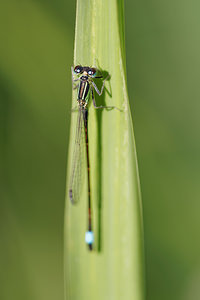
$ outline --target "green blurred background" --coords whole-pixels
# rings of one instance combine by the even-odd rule
[[[44,300],[63,299],[63,229],[65,184],[71,101],[71,82],[70,67],[73,62],[73,53],[75,10],[75,2],[59,0],[40,0],[32,1],[2,0],[0,6],[0,137],[0,283],[0,300]],[[200,112],[200,3],[194,0],[190,1],[132,1],[125,2],[128,87],[134,123],[143,199],[145,239],[147,296],[147,300],[200,300],[200,240],[199,236],[200,218],[200,140],[199,136],[200,126],[199,116]]]

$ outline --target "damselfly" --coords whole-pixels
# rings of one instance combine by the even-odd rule
[[[71,172],[70,180],[69,193],[69,197],[73,205],[79,200],[80,192],[80,183],[76,181],[81,177],[77,175],[81,172],[81,159],[83,148],[83,144],[85,144],[86,155],[87,161],[87,176],[88,204],[88,229],[85,235],[85,240],[88,245],[90,250],[92,250],[94,241],[94,235],[92,226],[91,205],[91,195],[90,172],[90,165],[88,139],[88,105],[90,98],[90,94],[92,97],[93,104],[96,109],[110,108],[108,109],[117,108],[114,106],[97,106],[95,101],[94,94],[94,89],[100,97],[103,93],[105,82],[109,77],[109,74],[104,80],[100,91],[94,82],[94,78],[103,78],[103,76],[99,70],[93,67],[91,67],[78,65],[73,68],[72,66],[72,79],[73,89],[78,89],[77,103],[78,105],[78,113],[76,133]],[[82,139],[82,131],[85,139]],[[77,81],[77,83],[74,87],[74,85]]]

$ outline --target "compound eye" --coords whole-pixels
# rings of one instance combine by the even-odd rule
[[[83,69],[84,68],[80,65],[79,65],[75,67],[74,70],[75,73],[78,74],[82,73]]]
[[[94,77],[96,74],[96,69],[94,68],[90,68],[87,72],[89,76]]]

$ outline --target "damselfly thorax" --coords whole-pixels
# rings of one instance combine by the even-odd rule
[[[78,97],[77,101],[80,108],[81,107],[86,108],[87,104],[88,104],[90,92],[90,88],[89,77],[88,77],[86,72],[83,72],[83,74],[80,78],[78,93]]]

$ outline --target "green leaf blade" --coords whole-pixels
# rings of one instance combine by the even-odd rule
[[[101,97],[94,95],[98,105],[113,105],[123,110],[95,110],[91,102],[89,106],[89,148],[91,171],[91,188],[93,224],[95,236],[95,251],[89,252],[84,241],[85,232],[87,228],[87,183],[85,179],[83,193],[77,206],[73,207],[69,202],[68,190],[66,200],[66,222],[65,231],[66,241],[65,245],[66,275],[66,283],[67,299],[130,299],[141,300],[145,299],[144,280],[144,265],[143,234],[141,210],[141,199],[137,161],[131,116],[129,107],[126,83],[123,17],[123,1],[88,1],[77,1],[77,8],[74,65],[79,64],[98,67],[108,72],[111,76],[110,80],[106,84],[106,88],[109,92],[105,91]],[[73,114],[71,122],[71,134],[69,156],[69,174],[70,170],[77,113]],[[76,103],[76,93],[72,100]]]

